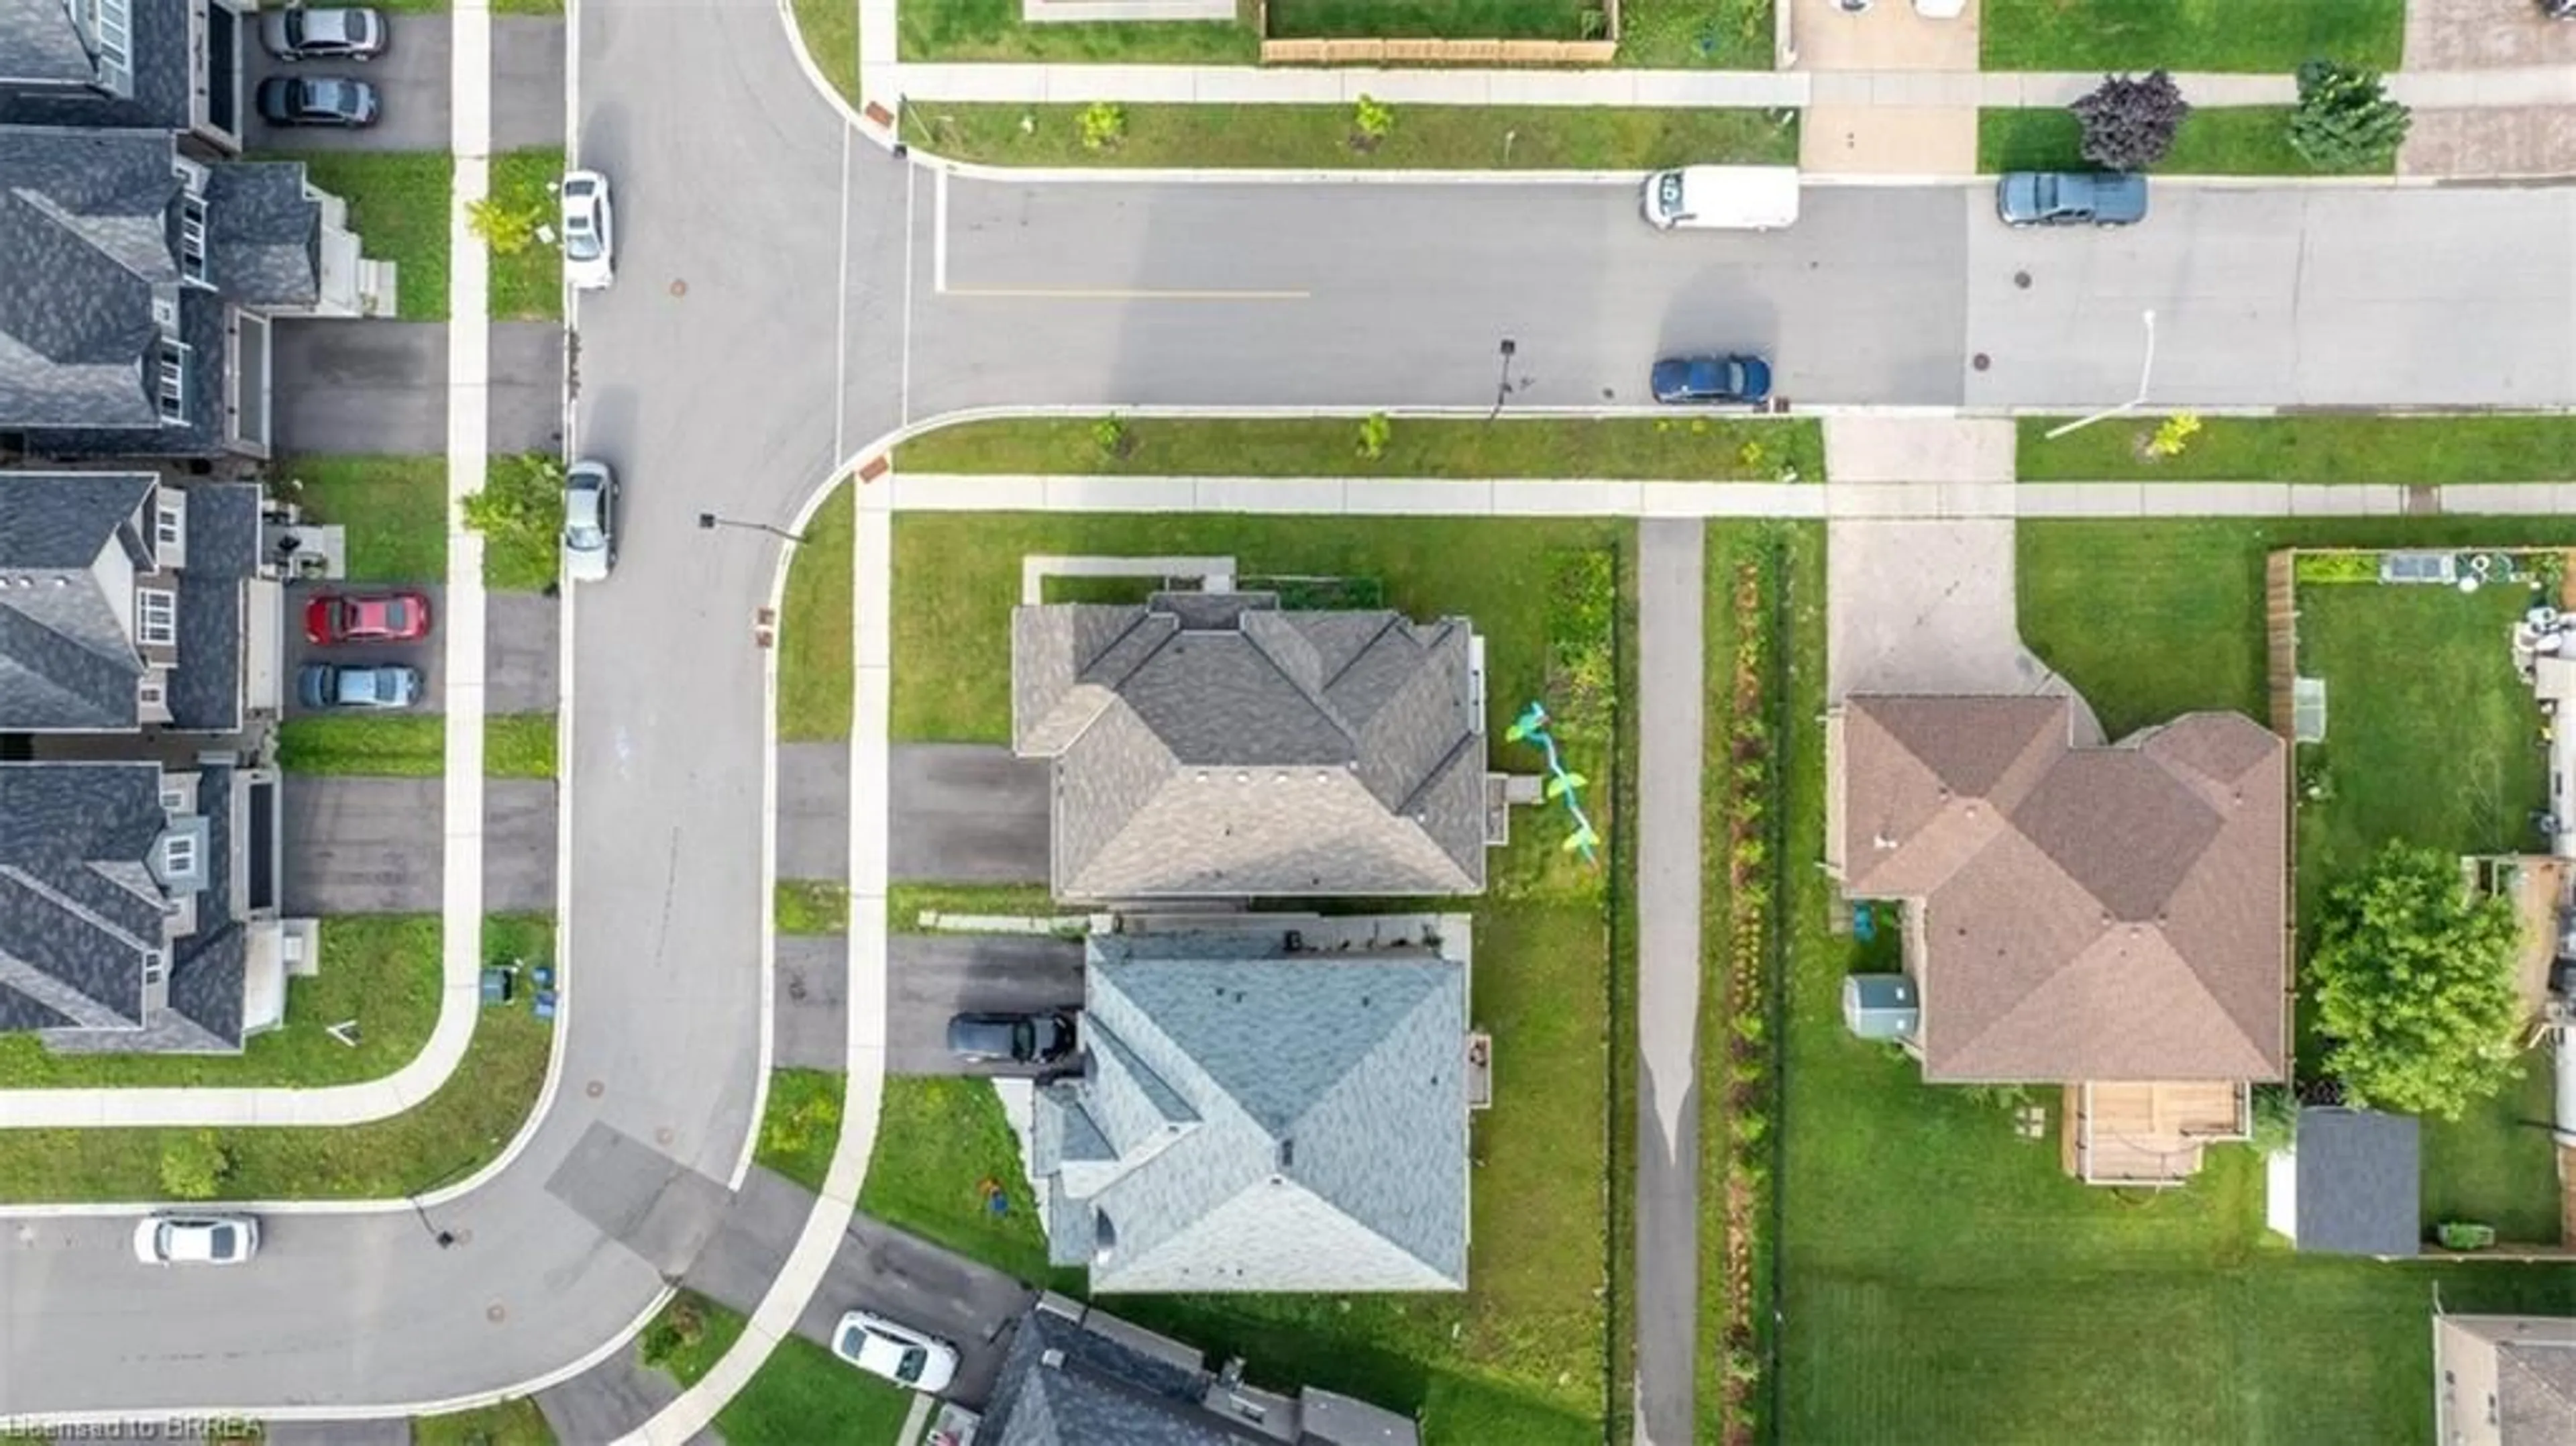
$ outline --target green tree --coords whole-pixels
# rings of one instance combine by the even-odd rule
[[[2391,163],[2411,127],[2411,111],[2388,95],[2382,78],[2378,73],[2325,60],[2304,62],[2297,74],[2299,98],[2288,123],[2287,138],[2292,148],[2313,167],[2322,171],[2355,171],[2383,169]]]
[[[536,244],[538,231],[546,219],[547,207],[541,203],[532,201],[515,206],[500,196],[492,196],[469,202],[469,226],[493,254],[503,256],[521,254]]]
[[[213,1130],[198,1129],[179,1136],[164,1145],[158,1172],[164,1193],[177,1200],[207,1200],[219,1194],[233,1162]]]
[[[2468,1105],[2501,1091],[2516,1071],[2513,1034],[2522,1014],[2514,979],[2519,923],[2508,899],[2470,893],[2453,858],[2431,849],[2392,842],[2373,862],[2367,873],[2331,891],[2307,970],[2321,1032],[2333,1042],[2327,1061],[2352,1101],[2372,1107],[2457,1120]]]
[[[557,552],[563,521],[564,466],[558,459],[540,453],[493,457],[489,462],[485,488],[464,498],[463,513],[467,525],[485,536],[487,548],[523,560],[518,569],[547,573]]]

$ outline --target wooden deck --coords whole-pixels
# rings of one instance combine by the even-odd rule
[[[2204,1145],[2214,1141],[2246,1139],[2250,1131],[2250,1107],[2245,1086],[2223,1082],[2104,1082],[2066,1087],[2061,1158],[2069,1174],[2092,1184],[2164,1186],[2181,1184],[2199,1170]]]

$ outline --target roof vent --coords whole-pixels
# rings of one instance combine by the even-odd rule
[[[1293,1136],[1279,1140],[1277,1156],[1278,1169],[1284,1172],[1294,1168],[1295,1154]]]
[[[1239,784],[1244,784],[1249,782],[1249,774],[1245,771],[1238,771],[1235,775],[1235,781]]]
[[[1895,849],[1898,845],[1896,839],[1883,832],[1875,834],[1873,841],[1875,847],[1881,850]]]
[[[1065,1353],[1059,1348],[1050,1347],[1043,1351],[1040,1358],[1042,1365],[1050,1368],[1061,1369],[1065,1361]]]

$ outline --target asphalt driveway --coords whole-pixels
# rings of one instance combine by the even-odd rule
[[[1042,760],[1020,760],[1000,745],[898,744],[892,751],[890,875],[895,881],[959,883],[1045,883],[1049,877],[1048,764]]]
[[[486,711],[492,713],[552,713],[559,707],[560,609],[557,600],[537,593],[495,592],[486,595]]]
[[[778,1067],[844,1071],[849,1067],[846,1018],[847,938],[841,935],[817,936],[781,935],[775,942],[773,1010],[774,1064]]]
[[[849,877],[849,745],[843,742],[795,742],[778,746],[777,873],[781,878],[843,880]]]
[[[279,322],[275,334],[277,453],[444,455],[446,447],[447,326],[434,322],[293,319]],[[489,447],[495,453],[551,450],[560,444],[564,334],[554,322],[492,324]]]
[[[963,1064],[945,1050],[945,1031],[950,1016],[965,1011],[1033,1012],[1056,1009],[1079,1009],[1083,1001],[1083,951],[1079,943],[1049,937],[893,934],[889,936],[886,1037],[887,1070],[898,1075],[1034,1075],[1040,1071],[1020,1066]]]
[[[447,151],[451,142],[450,79],[452,63],[452,28],[447,14],[387,13],[390,37],[386,52],[369,62],[315,61],[289,63],[273,59],[255,38],[246,37],[245,103],[252,111],[245,121],[244,143],[248,151]],[[258,117],[254,100],[259,83],[271,75],[354,78],[370,82],[380,93],[381,111],[377,123],[361,129],[272,127]],[[555,133],[561,133],[560,85],[557,81]],[[555,73],[561,74],[559,42]],[[250,16],[250,28],[256,29],[257,16]]]
[[[486,779],[484,806],[484,906],[487,912],[549,913],[556,909],[557,791],[555,781],[538,779]]]
[[[374,585],[351,585],[339,582],[299,583],[286,585],[287,629],[286,659],[288,684],[285,713],[289,718],[315,712],[301,704],[295,680],[306,663],[323,662],[346,664],[408,664],[422,672],[424,692],[411,712],[443,712],[443,639],[437,630],[445,617],[443,588],[435,585],[404,585],[405,590],[421,592],[429,598],[433,629],[426,637],[408,642],[342,644],[323,647],[308,641],[303,616],[311,599],[325,593],[377,593],[390,589]]]
[[[561,146],[564,140],[566,27],[562,17],[496,15],[492,17],[490,124],[494,152],[541,146]]]
[[[443,786],[441,779],[327,777],[284,773],[281,797],[284,864],[281,903],[285,914],[303,916],[361,913],[427,913],[442,908]]]

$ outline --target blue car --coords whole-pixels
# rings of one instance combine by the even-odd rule
[[[1997,209],[2000,219],[2010,226],[2126,226],[2143,220],[2148,209],[2147,178],[2133,173],[2045,172],[2011,172],[1998,177]]]
[[[1769,396],[1772,384],[1771,366],[1760,357],[1737,355],[1666,358],[1655,363],[1651,373],[1651,388],[1656,402],[1668,404],[1759,403]]]
[[[400,665],[351,665],[315,663],[305,665],[298,674],[298,694],[304,706],[314,709],[398,709],[411,706],[422,696],[422,676],[416,668]]]

